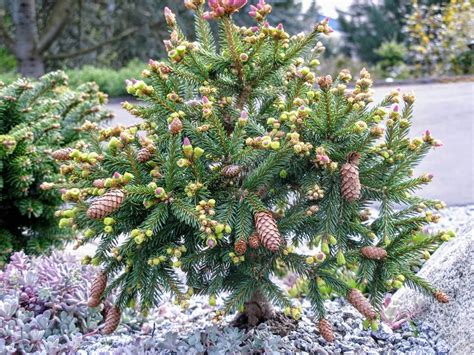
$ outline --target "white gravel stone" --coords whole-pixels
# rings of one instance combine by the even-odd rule
[[[393,297],[389,312],[393,314],[397,311],[406,310],[417,314],[417,318],[425,321],[432,325],[447,342],[454,354],[474,354],[474,262],[474,234],[473,226],[474,222],[472,218],[460,227],[456,228],[458,236],[441,246],[423,266],[418,275],[425,278],[448,295],[450,299],[449,304],[440,304],[408,288],[401,288]],[[472,207],[470,210],[456,209],[452,216],[452,220],[460,224],[465,221],[466,215],[472,215]]]

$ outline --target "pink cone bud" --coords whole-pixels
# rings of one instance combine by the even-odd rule
[[[174,13],[167,7],[164,8],[164,13],[165,19],[169,27],[170,26],[174,26],[176,23],[176,18]]]
[[[183,141],[183,146],[187,146],[191,145],[190,139],[187,137],[185,137]]]
[[[113,174],[113,178],[117,179],[121,178],[122,175],[120,173],[116,172]]]
[[[213,239],[208,239],[207,241],[207,245],[211,248],[213,248],[215,245],[215,240]]]
[[[172,50],[173,46],[170,40],[164,40],[163,42],[165,46],[167,51],[168,51]]]
[[[202,103],[204,104],[208,104],[209,102],[209,100],[207,96],[203,96],[202,99]]]

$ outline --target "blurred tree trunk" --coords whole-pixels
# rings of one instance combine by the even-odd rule
[[[42,7],[38,7],[37,0],[12,0],[7,2],[8,6],[3,10],[0,2],[0,14],[9,14],[0,17],[0,43],[4,46],[16,57],[18,70],[22,76],[31,77],[39,77],[45,73],[45,61],[53,59],[62,60],[81,56],[99,50],[104,46],[117,42],[139,31],[144,26],[127,26],[120,32],[100,41],[92,41],[89,47],[77,49],[70,52],[62,50],[53,54],[47,52],[52,45],[57,43],[64,29],[74,17],[73,14],[80,0],[51,0],[48,4],[48,10],[44,11]],[[11,22],[2,21],[6,18],[11,19]],[[39,22],[37,15],[41,17]],[[105,32],[102,29],[99,33]],[[77,43],[73,46],[77,48]]]
[[[38,47],[38,34],[36,17],[35,0],[17,0],[13,6],[13,22],[15,26],[15,37],[14,50],[13,50],[18,62],[18,71],[22,76],[33,77],[38,77],[44,74],[44,63]]]

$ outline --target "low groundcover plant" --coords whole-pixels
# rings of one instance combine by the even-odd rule
[[[80,265],[73,257],[53,252],[52,255],[35,258],[28,257],[22,251],[13,254],[8,265],[0,273],[0,353],[4,354],[23,353],[46,353],[51,354],[75,352],[81,343],[84,334],[95,329],[102,319],[99,309],[90,309],[87,305],[88,290],[96,273],[92,266]]]
[[[442,144],[427,131],[422,137],[408,138],[415,96],[394,90],[379,104],[372,104],[371,76],[364,68],[352,89],[347,88],[353,77],[345,69],[335,78],[315,75],[319,57],[324,49],[317,36],[333,32],[326,19],[305,34],[290,36],[281,25],[274,26],[265,20],[272,7],[263,0],[251,8],[256,25],[249,28],[235,26],[232,17],[247,1],[209,0],[209,9],[205,12],[203,0],[185,0],[186,7],[195,12],[197,42],[189,41],[182,32],[173,13],[165,8],[165,18],[170,30],[170,39],[165,42],[169,58],[161,61],[150,60],[148,68],[143,71],[144,80],[132,80],[127,83],[127,91],[141,100],[143,104],[124,103],[123,107],[142,120],[140,125],[90,131],[91,144],[69,152],[61,170],[68,182],[63,187],[63,199],[74,207],[63,212],[61,223],[85,231],[78,244],[98,240],[97,253],[84,261],[103,267],[91,290],[90,306],[95,307],[114,289],[117,293],[116,304],[108,313],[103,331],[111,334],[119,324],[122,309],[139,304],[144,313],[159,302],[163,292],[171,292],[183,306],[192,294],[226,295],[223,313],[241,310],[238,321],[253,326],[274,316],[272,303],[288,309],[296,319],[299,313],[273,278],[282,266],[307,280],[307,297],[314,307],[321,335],[328,341],[334,340],[330,319],[325,318],[322,287],[343,296],[375,326],[385,292],[405,283],[443,302],[448,300],[446,295],[412,272],[411,265],[452,235],[440,233],[421,240],[414,238],[424,225],[437,221],[440,217],[434,211],[443,207],[443,202],[418,198],[413,192],[433,180],[430,174],[414,176],[413,169],[432,148]],[[367,207],[378,204],[380,215],[370,219]],[[217,21],[218,38],[217,42],[208,21]],[[83,159],[93,153],[101,157],[91,164]],[[185,285],[180,281],[177,268],[186,274]],[[297,246],[317,246],[314,252]],[[347,270],[353,271],[349,281]]]

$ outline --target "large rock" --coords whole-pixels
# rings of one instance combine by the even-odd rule
[[[396,312],[404,310],[414,312],[417,318],[429,322],[438,333],[450,346],[452,354],[474,354],[474,240],[473,225],[472,221],[456,237],[439,248],[425,264],[418,275],[430,281],[433,285],[446,293],[450,299],[449,304],[440,304],[413,290],[404,287],[393,295],[392,303],[387,313],[392,315]]]

